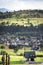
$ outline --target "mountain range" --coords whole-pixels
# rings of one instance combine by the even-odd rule
[[[9,11],[8,9],[4,8],[0,8],[0,12],[4,12]]]

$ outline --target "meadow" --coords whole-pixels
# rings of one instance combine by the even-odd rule
[[[14,49],[10,49],[6,48],[4,49],[0,49],[0,53],[2,51],[6,51],[10,56],[10,64],[26,64],[28,63],[24,61],[27,59],[23,56],[20,56],[21,53],[24,54],[24,52],[29,51],[31,51],[29,47],[25,47],[26,49],[25,51],[24,48],[18,50],[16,54],[14,51]],[[38,57],[34,59],[36,60],[34,61],[39,62],[43,62],[43,56],[42,58]],[[37,50],[39,51],[35,51],[36,55],[43,55],[43,51],[41,51]],[[2,55],[0,55],[0,60],[1,62]],[[27,51],[27,49],[28,49],[28,50]]]
[[[18,18],[13,17],[12,18],[0,19],[0,23],[5,22],[5,23],[9,22],[9,25],[13,24],[14,25],[26,26],[30,26],[30,22],[31,23],[35,26],[40,25],[38,24],[43,24],[43,18],[28,18],[24,19],[26,18],[21,18],[19,19],[20,18],[16,19]],[[29,22],[28,23],[28,21],[29,21]],[[6,25],[7,25],[7,24],[6,23]]]

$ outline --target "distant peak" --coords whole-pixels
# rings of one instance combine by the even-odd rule
[[[8,9],[4,8],[0,8],[0,12],[4,12],[9,11]]]

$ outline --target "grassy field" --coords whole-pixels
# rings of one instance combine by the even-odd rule
[[[16,54],[13,49],[9,49],[7,48],[5,49],[0,49],[0,53],[2,51],[6,51],[10,56],[10,64],[26,64],[26,62],[23,62],[27,59],[23,56],[18,56],[16,55],[21,53],[24,54],[24,48],[20,50],[20,48]],[[43,62],[43,58],[39,58],[41,57],[37,58],[39,57],[35,58],[35,61],[38,62]],[[35,51],[36,55],[43,55],[43,51]],[[30,51],[30,48],[26,48],[28,47],[25,48],[29,50],[27,51]],[[0,54],[0,60],[1,62],[1,57],[2,57]]]
[[[5,24],[8,20],[10,26],[13,22],[14,24],[15,25],[20,25],[21,26],[22,25],[27,26],[31,25],[28,23],[28,18],[25,19],[23,18],[18,19],[14,17],[10,18],[2,19],[0,19],[0,23],[3,22],[5,22]],[[43,18],[29,18],[29,22],[33,24],[34,26],[39,24],[43,24]]]

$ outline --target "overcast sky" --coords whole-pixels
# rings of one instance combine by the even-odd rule
[[[17,10],[30,9],[43,9],[43,0],[0,0],[0,8],[6,8],[12,10]]]

